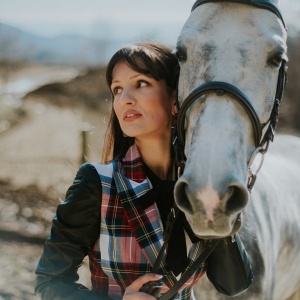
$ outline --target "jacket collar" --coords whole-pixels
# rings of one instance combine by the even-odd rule
[[[142,207],[139,203],[142,196],[151,190],[152,186],[144,171],[143,164],[139,151],[135,144],[129,148],[129,149],[118,169],[113,175],[116,185],[118,196],[124,208],[125,216],[132,231],[136,239],[142,250],[148,259],[151,265],[153,265],[160,249],[162,245],[163,233],[158,211],[153,204],[145,210]]]
[[[152,185],[145,173],[142,160],[137,146],[135,144],[130,147],[126,155],[121,163],[119,163],[117,170],[113,174],[116,185],[118,196],[124,208],[125,216],[132,231],[142,251],[152,266],[153,266],[163,242],[163,231],[158,211],[154,205],[150,205],[145,211],[139,203],[142,196],[151,191]],[[190,263],[200,254],[202,248],[199,243],[197,243],[192,246],[189,253]],[[161,266],[164,273],[168,273],[164,266],[165,264],[166,252]],[[172,277],[167,279],[173,281]]]
[[[125,156],[122,161],[122,163],[124,171],[125,176],[135,182],[139,183],[143,182],[146,178],[146,174],[145,173],[141,156],[138,148],[136,144],[133,144],[128,150]]]

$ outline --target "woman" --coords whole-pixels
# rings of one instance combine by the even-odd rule
[[[73,184],[68,190],[65,201],[58,206],[49,237],[45,244],[44,250],[36,271],[37,277],[36,292],[44,299],[121,299],[128,300],[141,299],[150,300],[156,298],[139,291],[146,282],[159,280],[164,274],[165,283],[160,292],[165,293],[174,283],[176,279],[202,252],[204,243],[193,235],[183,215],[176,220],[168,246],[168,250],[163,259],[163,265],[156,274],[152,274],[151,270],[163,242],[163,234],[168,214],[174,206],[173,189],[176,177],[171,140],[173,119],[176,113],[175,98],[177,79],[177,60],[168,48],[161,45],[150,43],[138,43],[123,48],[114,55],[108,64],[106,76],[113,100],[113,107],[103,152],[105,164],[85,164],[79,169]],[[92,284],[92,292],[76,282],[78,278],[77,270],[86,254],[89,256]],[[181,290],[175,299],[192,299],[192,287],[204,273],[205,268],[202,264]],[[249,285],[248,281],[240,283],[232,289],[218,274],[215,284],[221,292],[227,289],[240,292]],[[245,253],[241,250],[240,262]],[[229,261],[224,258],[227,267]],[[214,282],[214,273],[210,277]],[[231,272],[235,272],[230,264]]]

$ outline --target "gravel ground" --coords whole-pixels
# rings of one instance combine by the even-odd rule
[[[34,113],[19,126],[13,128],[0,137],[1,148],[0,153],[0,299],[23,300],[36,299],[33,288],[35,280],[34,271],[42,251],[42,245],[49,231],[51,221],[58,203],[63,199],[67,188],[71,184],[80,163],[80,153],[79,124],[80,116],[68,110],[47,106],[46,110],[42,115]],[[86,269],[87,260],[81,270],[82,283],[89,286],[89,275]],[[100,156],[97,150],[93,155],[91,149],[93,148],[90,144],[90,157]],[[47,125],[45,125],[45,119],[47,119]]]
[[[0,279],[0,300],[30,300],[39,299],[34,294],[35,277],[34,272],[42,251],[43,244],[48,234],[50,226],[58,201],[50,196],[35,185],[29,185],[25,187],[16,187],[7,181],[0,181]],[[80,282],[90,287],[90,280],[88,268],[88,261],[86,258],[80,270]]]
[[[1,267],[0,288],[0,299],[11,300],[23,299],[28,300],[38,299],[38,297],[34,295],[33,287],[35,278],[33,276],[38,256],[40,256],[42,250],[40,245],[18,242],[15,241],[11,242],[1,241],[0,246],[0,263]]]
[[[68,106],[60,107],[52,105],[40,95],[32,100],[28,99],[23,103],[22,107],[26,112],[26,117],[22,119],[20,123],[0,134],[0,300],[34,300],[39,298],[34,295],[34,288],[35,278],[34,271],[42,251],[43,244],[48,234],[51,222],[57,205],[64,197],[65,192],[72,181],[81,162],[81,131],[87,130],[88,149],[87,160],[92,161],[99,161],[104,133],[104,124],[105,118],[96,109],[92,111],[82,107]],[[85,260],[83,266],[80,270],[80,282],[88,286],[90,285],[89,273],[87,269],[88,260]],[[39,66],[37,76],[43,72]],[[29,74],[35,75],[31,67]],[[22,73],[26,74],[22,68]]]

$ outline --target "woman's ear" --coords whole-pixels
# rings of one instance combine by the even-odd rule
[[[177,108],[176,101],[174,101],[172,108],[172,115],[176,115],[178,111]]]
[[[171,111],[172,115],[176,115],[178,111],[177,109],[176,100],[177,95],[176,91],[173,91],[171,96],[172,106]]]

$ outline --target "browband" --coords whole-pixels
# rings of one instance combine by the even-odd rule
[[[278,6],[270,0],[197,0],[194,4],[191,11],[195,10],[197,7],[203,4],[208,3],[212,3],[221,2],[225,3],[227,2],[241,4],[251,5],[262,9],[266,9],[272,12],[277,15],[278,18],[280,18],[285,28],[286,28],[285,23],[280,10]]]

